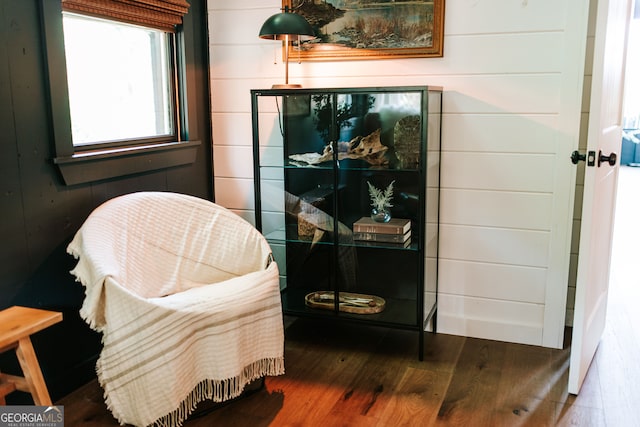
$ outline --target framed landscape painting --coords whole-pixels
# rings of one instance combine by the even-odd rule
[[[283,7],[288,6],[295,13],[302,15],[314,28],[317,38],[300,44],[296,40],[288,47],[290,58],[303,61],[328,60],[384,59],[426,57],[443,57],[444,10],[445,0],[411,0],[407,1],[395,0],[283,0]]]

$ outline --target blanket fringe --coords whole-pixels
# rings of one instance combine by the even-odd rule
[[[284,358],[275,358],[263,359],[252,363],[244,368],[242,374],[232,378],[221,380],[213,380],[209,379],[201,381],[180,404],[177,409],[151,423],[148,427],[180,427],[188,417],[195,409],[198,404],[206,400],[211,400],[214,402],[223,402],[234,398],[240,396],[247,384],[262,377],[269,376],[275,376],[284,374]]]

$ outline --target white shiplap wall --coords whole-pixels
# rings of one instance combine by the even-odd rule
[[[290,63],[290,81],[309,87],[342,87],[398,85],[436,85],[444,87],[443,104],[440,261],[438,332],[556,347],[561,347],[565,316],[575,173],[567,158],[578,145],[588,6],[586,0],[525,0],[513,1],[447,0],[445,15],[444,57],[394,60]],[[215,200],[253,222],[253,193],[250,108],[250,88],[266,88],[285,79],[279,43],[258,39],[258,30],[267,17],[279,11],[280,0],[249,0],[236,2],[209,0],[209,11],[215,187]]]

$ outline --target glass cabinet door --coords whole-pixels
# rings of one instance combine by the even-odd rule
[[[359,317],[366,315],[368,319],[396,324],[417,325],[421,312],[419,303],[422,299],[422,263],[421,254],[423,227],[424,193],[423,176],[425,129],[423,114],[425,100],[423,91],[369,92],[339,93],[336,99],[338,144],[337,162],[338,188],[338,218],[351,232],[350,241],[341,243],[352,253],[349,258],[353,263],[344,266],[351,273],[339,275],[340,296],[346,306],[352,304],[357,308],[340,312],[340,316]]]
[[[332,153],[328,150],[322,154],[332,130],[317,127],[311,108],[311,95],[283,94],[274,95],[265,93],[253,98],[254,108],[254,139],[257,132],[259,144],[256,148],[254,140],[254,155],[259,159],[256,172],[259,176],[256,203],[261,208],[255,210],[261,223],[259,227],[271,245],[280,270],[284,310],[289,313],[308,312],[306,298],[310,293],[334,291],[336,285],[335,276],[334,236],[335,232],[334,165]],[[332,108],[330,99],[328,109]]]

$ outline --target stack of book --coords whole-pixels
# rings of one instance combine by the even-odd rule
[[[393,218],[388,222],[384,223],[377,222],[368,217],[363,217],[353,223],[353,234],[354,240],[359,241],[393,244],[408,246],[411,241],[411,219]]]

